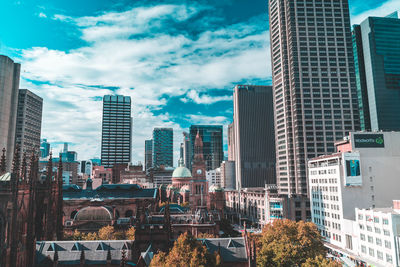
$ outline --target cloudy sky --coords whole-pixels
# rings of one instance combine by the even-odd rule
[[[235,84],[249,84],[268,85],[271,81],[269,49],[268,17],[267,0],[203,0],[191,1],[165,0],[137,0],[133,1],[109,0],[3,0],[0,9],[0,53],[8,56],[22,64],[20,87],[29,89],[44,99],[42,138],[47,138],[52,144],[54,152],[59,152],[62,142],[70,142],[70,150],[77,150],[79,159],[100,157],[102,106],[102,96],[106,94],[121,94],[132,96],[133,132],[133,162],[143,161],[144,140],[151,138],[153,127],[166,126],[174,128],[175,162],[178,158],[178,145],[182,138],[182,132],[192,124],[223,124],[226,137],[226,126],[231,122],[233,109],[232,90]],[[370,15],[383,16],[400,9],[400,0],[350,0],[351,23],[358,23]]]

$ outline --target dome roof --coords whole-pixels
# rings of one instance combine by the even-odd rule
[[[182,193],[186,192],[190,192],[190,188],[189,185],[185,185],[181,187],[180,192]]]
[[[86,207],[78,211],[74,218],[75,221],[88,221],[86,220],[95,221],[111,221],[112,219],[112,213],[105,207],[102,206],[98,207]]]
[[[179,162],[179,167],[177,167],[174,171],[172,175],[172,178],[190,178],[192,177],[191,173],[189,169],[183,166],[183,162],[181,158]]]
[[[223,188],[222,188],[218,185],[214,185],[214,184],[209,187],[209,192],[222,192],[224,191]]]

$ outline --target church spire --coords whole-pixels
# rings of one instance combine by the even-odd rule
[[[195,140],[194,149],[194,160],[197,161],[202,161],[204,160],[203,155],[203,142],[199,132],[198,130],[197,133]]]
[[[52,152],[50,152],[50,154],[47,166],[47,171],[46,182],[50,184],[52,181],[52,175],[53,177],[52,168],[53,170],[52,161]]]
[[[26,152],[23,153],[22,162],[20,178],[25,182],[27,179],[27,165],[26,156]]]
[[[6,172],[6,158],[5,154],[6,150],[4,147],[2,150],[2,155],[0,161],[0,174],[2,174]]]
[[[19,171],[20,164],[20,160],[19,147],[20,146],[16,145],[13,161],[12,173],[15,173],[13,174],[18,175]]]

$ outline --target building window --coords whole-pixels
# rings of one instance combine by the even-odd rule
[[[366,247],[363,245],[361,245],[361,252],[365,254],[366,252]]]
[[[380,238],[376,238],[376,244],[380,246],[382,245],[382,242]]]
[[[386,261],[390,263],[392,263],[392,256],[388,254],[386,254]]]
[[[381,251],[377,251],[377,257],[379,260],[383,260],[383,253]]]
[[[389,223],[388,219],[383,219],[383,223],[384,225],[388,225]]]
[[[390,232],[387,230],[382,230],[384,231],[384,235],[389,236],[390,236]]]
[[[391,249],[391,242],[390,242],[386,240],[385,241],[385,248]]]
[[[369,236],[368,237],[368,241],[369,243],[373,243],[373,237]]]
[[[369,255],[373,257],[374,255],[374,249],[373,248],[369,248]]]
[[[360,234],[360,239],[363,241],[365,241],[365,235],[364,234]]]

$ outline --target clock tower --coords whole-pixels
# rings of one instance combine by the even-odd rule
[[[199,207],[204,207],[207,205],[208,189],[208,183],[206,179],[206,165],[203,154],[203,142],[198,131],[197,133],[194,145],[194,156],[192,166],[192,175],[193,179],[192,190],[193,205]]]
[[[205,180],[206,178],[206,165],[203,154],[203,143],[201,138],[199,134],[199,132],[197,132],[197,133],[194,146],[194,157],[192,165],[192,176],[194,179],[198,179]]]

